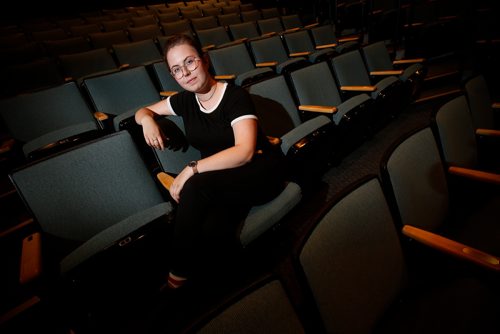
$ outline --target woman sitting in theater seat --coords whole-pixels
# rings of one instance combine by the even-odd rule
[[[262,204],[277,196],[284,189],[283,157],[281,151],[273,150],[260,129],[251,99],[246,90],[238,86],[216,81],[209,71],[209,59],[195,40],[185,35],[174,35],[166,41],[164,52],[166,62],[171,74],[185,91],[137,111],[135,115],[136,122],[142,126],[145,140],[150,147],[163,150],[168,147],[168,134],[164,134],[155,120],[158,115],[176,115],[183,118],[188,142],[201,152],[201,159],[189,163],[175,178],[169,191],[172,198],[177,202],[170,272],[166,280],[168,288],[178,288],[200,268],[200,261],[214,261],[237,241],[236,234],[239,224],[245,217],[252,206]],[[207,254],[213,256],[209,260]]]

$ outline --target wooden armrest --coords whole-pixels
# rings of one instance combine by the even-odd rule
[[[262,37],[271,37],[277,35],[277,33],[275,32],[268,32],[270,33],[265,33],[260,36]]]
[[[31,281],[40,275],[42,268],[41,241],[41,235],[38,231],[28,236],[23,239],[22,244],[21,262],[19,280],[20,284],[24,284]]]
[[[248,38],[246,37],[245,37],[235,40],[234,41],[235,44],[240,43],[244,43],[248,41]]]
[[[500,109],[500,104],[499,102],[495,102],[492,104],[492,108],[495,109]]]
[[[130,64],[123,64],[119,66],[119,70],[123,70],[126,69],[130,67]]]
[[[319,23],[317,22],[315,23],[314,23],[304,26],[304,29],[309,29],[319,26]]]
[[[301,57],[310,55],[313,52],[307,51],[303,52],[301,52],[293,53],[289,54],[290,57]]]
[[[72,77],[64,77],[64,82],[69,82],[74,81],[74,78]]]
[[[309,105],[299,105],[298,109],[304,111],[317,112],[324,113],[328,113],[332,114],[337,112],[337,107],[333,106],[310,105]]]
[[[100,111],[96,112],[95,111],[94,116],[95,118],[100,121],[103,121],[108,119],[108,115],[102,112],[98,112]]]
[[[15,141],[13,138],[9,138],[11,139],[8,139],[3,142],[2,143],[0,147],[0,154],[3,154],[12,150],[13,145],[14,147]]]
[[[202,51],[206,52],[207,51],[215,48],[216,46],[215,44],[212,44],[202,47]]]
[[[421,63],[425,61],[425,59],[423,58],[417,58],[413,59],[406,59],[394,60],[393,63],[394,65],[403,64]]]
[[[5,313],[0,316],[0,326],[6,323],[13,318],[18,315],[24,312],[37,304],[41,301],[40,297],[36,296],[33,296],[15,307],[9,310]]]
[[[160,96],[167,97],[172,96],[178,93],[177,91],[161,91],[160,94]]]
[[[33,218],[28,218],[17,224],[7,229],[0,232],[0,238],[2,238],[20,230],[25,227],[29,225],[33,224],[34,221]]]
[[[299,27],[295,28],[286,29],[283,33],[289,33],[298,31],[302,28],[297,28]]]
[[[333,48],[337,46],[337,44],[335,43],[330,43],[332,44],[328,44],[318,45],[316,46],[315,49],[320,50],[328,48]]]
[[[403,234],[426,245],[447,253],[473,262],[479,265],[498,271],[500,270],[500,262],[499,258],[455,241],[425,230],[409,225],[405,225],[402,230]]]
[[[341,86],[340,89],[344,91],[357,91],[372,92],[377,90],[376,86]]]
[[[376,76],[379,75],[401,75],[403,72],[403,70],[384,70],[382,71],[372,71],[371,70],[370,75]]]
[[[269,142],[273,145],[281,145],[282,141],[281,138],[269,136],[266,136]]]
[[[490,129],[485,129],[479,128],[475,130],[476,134],[477,135],[493,137],[499,137],[500,135],[500,130]]]
[[[217,80],[234,80],[236,77],[236,75],[232,74],[230,75],[216,75],[215,78]]]
[[[157,178],[165,189],[169,190],[174,180],[174,177],[164,172],[161,172],[157,174]]]
[[[343,43],[353,41],[357,41],[361,38],[358,36],[352,36],[348,37],[341,37],[337,38],[337,40],[339,43]]]
[[[487,172],[471,169],[453,166],[452,166],[447,169],[450,174],[465,177],[474,180],[500,185],[500,174],[493,173]]]
[[[260,68],[263,67],[273,67],[277,65],[279,63],[276,61],[272,61],[268,62],[256,63],[256,67]]]

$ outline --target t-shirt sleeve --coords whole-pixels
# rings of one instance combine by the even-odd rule
[[[186,106],[188,102],[189,96],[188,92],[184,91],[183,91],[168,97],[167,100],[170,105],[171,108],[175,115],[179,116],[183,116],[183,112],[185,108],[181,107]]]
[[[238,86],[234,86],[230,88],[231,92],[228,100],[228,104],[225,110],[225,116],[227,120],[232,125],[238,121],[242,119],[251,118],[257,119],[253,102],[251,99],[250,95],[245,89]]]

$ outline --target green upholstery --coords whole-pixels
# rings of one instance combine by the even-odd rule
[[[81,135],[88,132],[93,132],[97,135],[100,130],[96,121],[92,114],[92,110],[86,102],[75,82],[69,82],[58,86],[27,94],[20,95],[0,101],[0,115],[10,134],[14,139],[22,143],[25,156],[29,156],[34,151],[40,149],[47,145],[52,144],[70,137]]]
[[[163,198],[161,193],[128,132],[121,131],[88,143],[16,171],[11,174],[11,178],[16,188],[40,225],[44,234],[56,238],[74,246],[66,250],[61,259],[61,274],[69,271],[152,221],[170,212],[171,207]]]

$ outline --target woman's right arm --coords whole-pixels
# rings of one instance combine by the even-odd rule
[[[142,126],[143,130],[144,137],[147,144],[152,147],[163,150],[165,147],[165,140],[166,138],[154,118],[159,115],[176,115],[171,108],[169,101],[165,99],[154,104],[140,109],[135,113],[135,120],[137,124]]]

